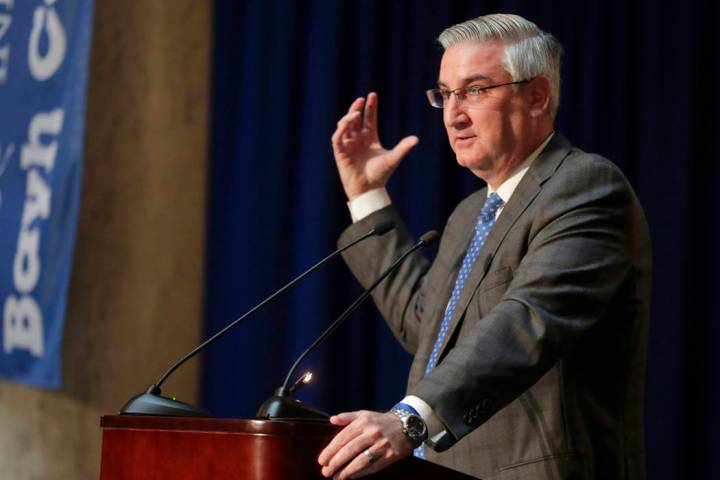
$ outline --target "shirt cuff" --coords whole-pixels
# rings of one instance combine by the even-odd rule
[[[410,406],[416,410],[425,423],[427,428],[428,434],[427,438],[432,439],[438,435],[438,434],[445,433],[446,429],[431,407],[424,401],[418,397],[411,395],[404,398],[401,402]]]
[[[391,204],[391,200],[387,191],[385,188],[378,188],[376,189],[370,190],[347,202],[350,212],[353,223],[359,221],[373,213]]]

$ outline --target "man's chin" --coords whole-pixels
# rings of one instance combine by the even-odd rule
[[[456,160],[459,166],[466,168],[474,172],[481,172],[487,170],[487,162],[477,158],[478,157],[463,155],[456,155]]]

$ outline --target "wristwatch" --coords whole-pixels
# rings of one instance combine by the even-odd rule
[[[395,407],[389,411],[401,419],[403,427],[403,432],[408,438],[412,442],[413,448],[417,447],[427,438],[427,428],[424,420],[413,412],[407,409]]]

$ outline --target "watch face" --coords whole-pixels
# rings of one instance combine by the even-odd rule
[[[415,447],[419,446],[424,440],[427,435],[427,428],[422,418],[407,410],[403,409],[394,409],[390,412],[396,415],[402,420],[403,428],[403,432],[413,443]]]
[[[407,418],[406,423],[406,427],[412,437],[420,438],[424,436],[426,427],[422,419],[414,415],[412,415]]]

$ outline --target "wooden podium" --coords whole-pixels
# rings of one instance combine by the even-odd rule
[[[102,416],[103,439],[100,480],[264,480],[323,479],[316,459],[322,449],[339,429],[327,423],[195,418],[182,417],[126,416]],[[386,469],[367,478],[382,480],[419,479],[433,478],[448,480],[474,478],[461,473],[435,464],[410,457],[397,462]]]

